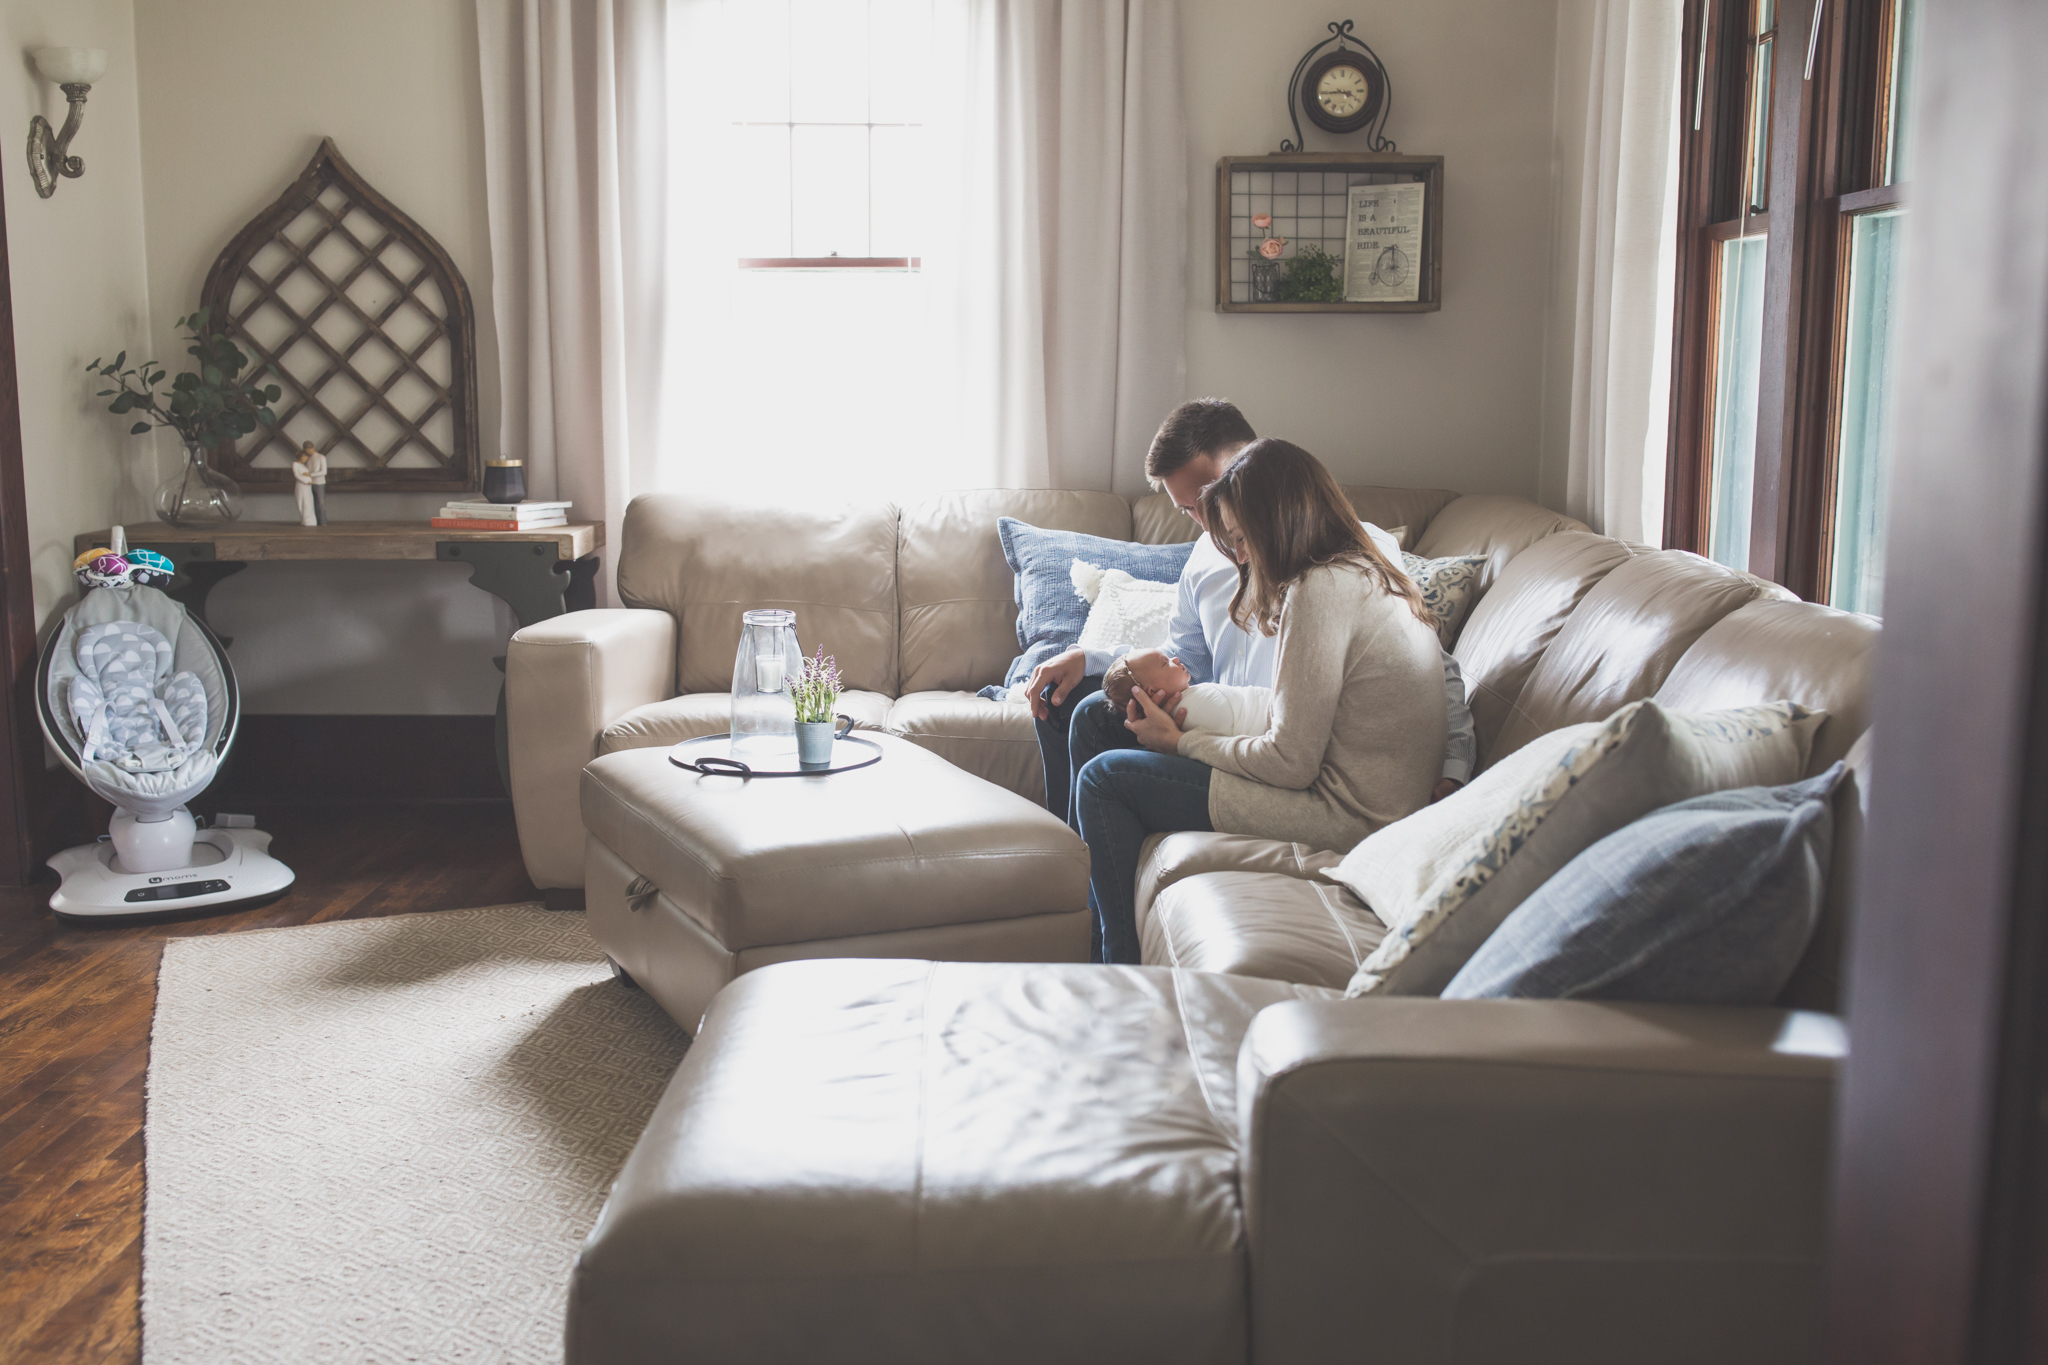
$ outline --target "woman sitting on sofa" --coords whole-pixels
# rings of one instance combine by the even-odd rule
[[[1142,687],[1134,693],[1128,727],[1145,748],[1107,751],[1090,760],[1076,779],[1079,826],[1092,854],[1091,886],[1105,962],[1140,962],[1134,888],[1141,845],[1152,832],[1214,830],[1346,851],[1371,832],[1428,804],[1442,768],[1447,732],[1441,657],[1433,622],[1414,585],[1369,538],[1333,477],[1310,453],[1284,440],[1262,439],[1249,444],[1203,496],[1205,523],[1239,566],[1240,582],[1230,610],[1240,627],[1278,637],[1270,726],[1261,735],[1235,736],[1184,730]]]

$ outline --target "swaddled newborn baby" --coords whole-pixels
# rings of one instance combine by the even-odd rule
[[[1184,729],[1229,735],[1266,734],[1271,722],[1272,691],[1268,688],[1207,683],[1191,685],[1191,676],[1181,661],[1160,648],[1130,653],[1110,667],[1104,678],[1104,692],[1111,703],[1127,713],[1135,689],[1141,688],[1169,715],[1185,707]]]

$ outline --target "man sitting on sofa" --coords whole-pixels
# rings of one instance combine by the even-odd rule
[[[1094,756],[1109,749],[1142,747],[1125,726],[1125,717],[1102,693],[1103,674],[1130,646],[1120,645],[1092,652],[1074,648],[1041,663],[1025,684],[1042,754],[1048,810],[1073,825],[1073,776]],[[1276,661],[1275,638],[1245,631],[1230,619],[1229,605],[1239,583],[1238,565],[1203,533],[1181,573],[1166,649],[1184,663],[1194,683],[1214,682],[1236,687],[1273,687]],[[1167,492],[1183,513],[1201,524],[1201,494],[1257,436],[1238,408],[1225,399],[1205,398],[1181,404],[1162,423],[1147,454],[1148,481]],[[1450,737],[1442,776],[1432,799],[1440,800],[1468,780],[1475,757],[1474,729],[1458,664],[1446,653],[1443,660]],[[1401,564],[1398,541],[1379,527],[1364,525],[1395,565]]]

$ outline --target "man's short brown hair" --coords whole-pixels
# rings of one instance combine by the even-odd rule
[[[1237,407],[1227,399],[1201,398],[1180,404],[1162,423],[1147,453],[1145,473],[1154,486],[1187,465],[1194,458],[1242,446],[1256,439],[1256,433]]]

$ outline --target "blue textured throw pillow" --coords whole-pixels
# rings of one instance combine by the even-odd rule
[[[1443,998],[1580,998],[1676,1003],[1765,1005],[1778,998],[1815,930],[1833,843],[1830,795],[1846,770],[1840,762],[1816,778],[1784,786],[1744,788],[1686,800],[1655,811],[1588,847],[1513,911],[1442,991]]]
[[[1076,645],[1087,619],[1089,604],[1075,589],[1070,568],[1077,557],[1105,570],[1119,569],[1138,579],[1159,582],[1177,582],[1194,544],[1151,545],[1036,527],[1005,516],[997,526],[1007,561],[1015,576],[1014,596],[1018,607],[1017,634],[1022,653],[1011,663],[1002,686],[1005,690],[1023,683],[1040,662]]]

